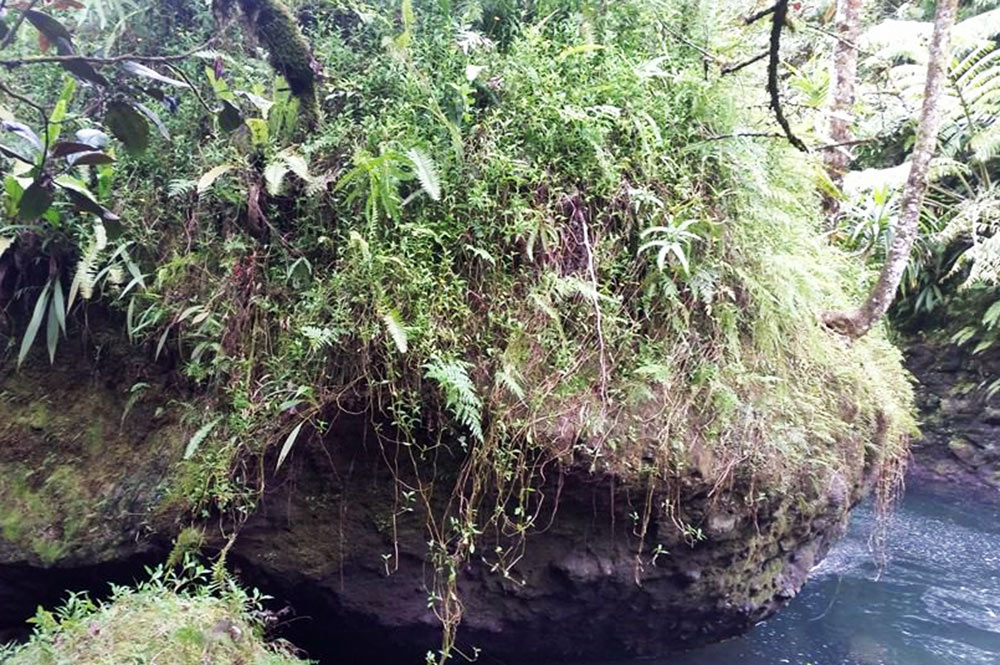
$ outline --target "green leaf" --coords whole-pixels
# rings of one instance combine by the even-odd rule
[[[56,310],[56,302],[55,297],[51,297],[47,321],[47,347],[50,359],[50,364],[54,364],[54,360],[59,340],[59,325]]]
[[[200,428],[190,438],[184,453],[183,459],[187,460],[193,457],[201,443],[207,438],[222,419],[221,415]]]
[[[42,321],[45,315],[52,283],[48,282],[39,296],[34,308],[33,313],[22,339],[17,362],[18,368],[21,367],[29,352],[40,329]]]
[[[18,212],[18,218],[25,221],[31,221],[36,219],[43,215],[49,208],[53,200],[53,194],[50,188],[46,186],[39,180],[35,180],[24,192],[21,197]]]
[[[88,151],[90,152],[79,153],[70,156],[68,161],[74,166],[95,165],[111,164],[115,161],[111,156],[99,151]]]
[[[55,182],[67,195],[76,208],[82,211],[91,213],[105,220],[116,221],[119,217],[98,203],[92,193],[82,184],[67,176],[60,176]]]
[[[217,179],[232,169],[234,165],[228,164],[223,164],[212,168],[201,176],[198,181],[196,189],[199,196],[209,190]]]
[[[152,122],[163,138],[168,140],[171,138],[169,131],[158,114],[154,111],[145,105],[140,103],[135,104],[136,109]]]
[[[52,303],[52,311],[55,315],[56,320],[61,331],[66,335],[66,307],[62,285],[60,279],[54,279],[54,285]]]
[[[245,121],[250,133],[251,143],[258,147],[267,145],[269,136],[269,127],[267,121],[261,118],[247,118]]]
[[[281,467],[299,435],[299,434],[306,421],[301,421],[291,432],[286,439],[279,453],[275,469],[276,473]]]
[[[82,79],[94,83],[103,87],[110,87],[109,81],[102,75],[88,62],[82,59],[78,60],[69,60],[61,63],[63,68]]]
[[[433,160],[425,153],[418,149],[414,148],[407,152],[407,156],[414,168],[418,179],[424,192],[434,201],[439,201],[441,196],[441,188],[440,181],[437,174]]]
[[[382,317],[385,326],[397,349],[402,354],[407,353],[408,347],[408,340],[406,331],[402,324],[399,314],[394,309],[388,309]]]
[[[3,129],[15,134],[25,140],[36,152],[41,153],[44,148],[42,142],[35,132],[23,123],[16,121],[4,121],[2,124]]]
[[[105,118],[105,122],[112,134],[122,142],[129,153],[136,154],[143,152],[149,146],[149,125],[145,118],[130,104],[119,101],[109,103]]]
[[[166,76],[144,65],[134,61],[125,61],[122,66],[124,70],[134,75],[140,76],[173,86],[183,88],[190,88],[189,84],[183,81]]]
[[[75,135],[77,142],[83,143],[91,146],[93,150],[102,150],[109,145],[110,139],[107,134],[99,130],[91,128],[85,128],[77,131]]]

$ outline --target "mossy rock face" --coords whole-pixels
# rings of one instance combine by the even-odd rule
[[[913,445],[913,463],[910,467],[911,485],[919,481],[992,500],[1000,500],[1000,423],[1000,395],[989,395],[988,388],[1000,371],[1000,354],[993,350],[977,354],[946,341],[930,341],[913,339],[907,346],[907,365],[918,380],[917,394],[923,437]]]
[[[98,365],[87,357],[96,352],[64,348],[53,365],[31,362],[18,371],[9,360],[0,366],[0,564],[68,567],[100,564],[122,558],[143,549],[174,462],[179,459],[183,446],[183,433],[161,397],[162,385],[131,372],[126,359],[104,356]],[[130,388],[141,381],[142,397],[129,406]]]
[[[536,527],[519,550],[518,539],[493,533],[483,534],[474,558],[458,572],[458,591],[464,610],[457,643],[466,653],[477,647],[497,659],[579,662],[630,655],[652,655],[712,642],[738,634],[774,612],[797,593],[810,571],[842,533],[850,506],[862,496],[867,463],[859,457],[820,483],[808,478],[787,494],[755,495],[751,479],[738,473],[721,485],[691,469],[670,480],[638,484],[580,465],[546,470],[546,480],[535,489],[543,500]],[[340,416],[325,440],[301,443],[239,535],[230,556],[247,581],[292,604],[306,618],[292,625],[290,639],[316,657],[351,663],[414,662],[440,645],[440,623],[427,601],[436,575],[428,549],[424,509],[399,499],[393,474],[383,459],[398,452],[377,442],[365,419]],[[497,546],[515,563],[504,576]],[[644,540],[636,516],[649,508]],[[448,498],[444,493],[431,499],[436,511]]]

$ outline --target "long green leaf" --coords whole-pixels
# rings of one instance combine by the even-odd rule
[[[206,439],[222,419],[220,416],[199,428],[190,438],[184,454],[184,460],[190,459],[196,452],[201,443]]]
[[[293,429],[286,439],[279,454],[275,469],[276,473],[281,467],[292,448],[305,422],[306,421],[302,421]]]
[[[25,332],[22,340],[19,352],[17,365],[20,368],[28,354],[36,338],[45,315],[52,284],[50,281],[43,289],[39,296],[34,308],[33,313]]]
[[[47,321],[47,347],[50,359],[50,363],[54,365],[54,361],[59,339],[59,325],[57,311],[57,307],[55,297],[51,297]]]

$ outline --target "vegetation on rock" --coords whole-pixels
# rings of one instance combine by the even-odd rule
[[[322,440],[345,413],[365,413],[396,479],[391,516],[417,508],[426,520],[429,559],[437,573],[427,598],[445,626],[444,661],[462,613],[457,573],[476,555],[506,573],[516,566],[520,547],[492,549],[491,532],[521,541],[540,529],[541,481],[549,464],[606,478],[649,499],[636,512],[640,554],[657,546],[645,538],[653,512],[689,536],[699,531],[668,498],[694,486],[736,493],[747,515],[791,495],[809,498],[838,478],[852,486],[871,473],[888,501],[913,429],[910,386],[882,326],[852,343],[830,333],[820,315],[861,300],[886,254],[896,219],[891,188],[832,187],[821,157],[793,150],[782,136],[824,149],[820,123],[828,49],[783,31],[788,2],[773,22],[746,19],[743,4],[665,0],[477,2],[316,0],[288,3],[246,0],[238,3],[258,39],[253,46],[202,7],[163,4],[143,20],[127,19],[109,35],[70,3],[39,7],[20,30],[8,25],[4,108],[4,225],[0,227],[0,297],[9,315],[5,367],[34,362],[45,346],[53,363],[64,362],[66,336],[85,336],[91,315],[115,319],[146,361],[184,384],[186,444],[165,492],[194,521],[217,517],[239,529],[259,497],[306,441]],[[991,49],[959,42],[949,78],[963,109],[945,108],[945,153],[928,206],[953,239],[991,219],[993,132],[976,129],[996,115]],[[898,126],[867,133],[871,112],[836,134],[894,146],[912,131],[913,114],[898,107]],[[969,182],[956,157],[976,154],[975,213],[948,206],[943,186]],[[856,96],[864,108],[870,72],[888,58],[887,76],[898,84],[913,65],[880,52],[862,60]],[[934,280],[924,242],[904,280],[904,296]],[[156,392],[139,372],[128,390],[130,408],[155,408]],[[840,200],[839,230],[824,237],[823,195]],[[985,240],[963,254],[983,269]],[[770,43],[766,86],[759,49]],[[787,114],[777,141],[772,112]],[[37,39],[60,55],[38,55]],[[937,302],[917,294],[917,310]],[[874,149],[861,158],[879,167]]]
[[[167,665],[291,665],[307,663],[285,645],[264,643],[261,638],[262,618],[259,595],[246,592],[231,582],[211,583],[209,572],[188,559],[179,573],[159,568],[151,572],[151,578],[133,588],[116,587],[108,600],[95,602],[82,594],[70,594],[65,604],[51,612],[40,608],[32,621],[36,629],[29,642],[22,646],[0,647],[0,660],[8,665],[58,665],[73,663],[100,665],[155,662]]]

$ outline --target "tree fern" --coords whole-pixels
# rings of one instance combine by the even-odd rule
[[[445,361],[440,358],[434,358],[424,366],[426,377],[436,382],[443,394],[447,407],[461,424],[467,427],[477,440],[483,441],[482,418],[482,403],[478,395],[474,384],[468,374],[469,363],[456,360]]]

